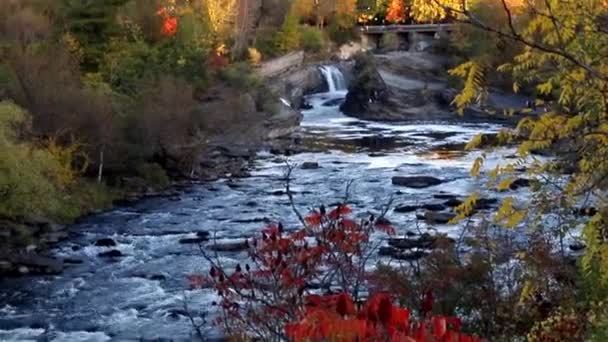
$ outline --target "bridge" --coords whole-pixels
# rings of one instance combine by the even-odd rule
[[[399,43],[399,49],[412,50],[419,49],[422,42],[429,44],[435,39],[454,30],[456,24],[413,24],[409,25],[388,25],[366,26],[362,26],[360,30],[362,37],[362,44],[364,48],[371,49],[379,49],[383,48],[382,44],[384,36],[389,34],[394,35]]]

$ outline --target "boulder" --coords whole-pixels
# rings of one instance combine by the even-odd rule
[[[209,245],[208,248],[213,251],[220,252],[238,252],[246,250],[249,248],[249,244],[247,240],[243,240],[241,241],[223,242],[219,242]]]
[[[102,247],[113,247],[117,245],[115,241],[113,239],[109,238],[102,238],[104,239],[100,239],[95,242],[95,246]]]
[[[574,242],[569,245],[569,249],[573,251],[574,252],[578,252],[584,250],[586,247],[586,245],[580,242]]]
[[[403,186],[411,188],[421,189],[441,184],[443,181],[437,178],[429,176],[396,176],[392,178],[392,184],[394,185]]]
[[[417,219],[425,220],[427,223],[446,224],[454,218],[456,217],[456,213],[446,212],[440,212],[428,211],[421,215],[417,215]]]
[[[387,256],[397,260],[408,261],[415,261],[420,259],[429,254],[423,251],[414,251],[408,252],[392,247],[388,247],[384,246],[379,248],[379,256]]]
[[[39,255],[34,253],[29,253],[25,254],[20,254],[12,255],[9,259],[11,263],[15,265],[19,265],[17,270],[21,271],[23,269],[28,271],[20,273],[28,273],[51,274],[58,274],[62,272],[64,268],[64,263],[60,260],[56,259]]]
[[[355,65],[353,69],[353,78],[350,84],[347,95],[344,102],[340,107],[341,111],[347,115],[355,117],[365,117],[370,113],[389,102],[390,92],[388,88],[377,69],[372,56],[365,54],[358,54],[355,58]]]
[[[511,182],[510,189],[512,190],[516,190],[520,188],[526,187],[530,187],[531,185],[531,181],[530,179],[522,178],[517,178],[512,184]]]
[[[448,199],[446,202],[442,203],[446,206],[451,207],[451,208],[456,207],[462,204],[462,200],[460,200],[456,198],[450,198],[452,199]]]
[[[111,251],[103,252],[98,254],[98,257],[105,258],[117,258],[122,257],[124,256],[122,252],[118,250],[109,250]]]
[[[434,203],[430,203],[428,204],[424,204],[420,207],[423,209],[424,209],[432,211],[441,211],[446,209],[446,206],[442,204]]]
[[[399,206],[394,209],[394,212],[399,213],[408,213],[416,211],[418,208],[419,210],[419,206],[411,205],[401,205],[403,206]]]
[[[427,249],[432,248],[436,240],[436,238],[428,234],[425,234],[417,238],[393,238],[388,240],[389,246],[399,249],[405,249],[422,248]]]
[[[436,199],[443,199],[448,200],[453,199],[458,197],[457,195],[441,192],[437,194],[435,194],[432,196]]]
[[[201,244],[201,243],[209,241],[209,237],[207,236],[202,236],[204,237],[185,238],[183,238],[179,240],[179,244]]]
[[[340,106],[343,102],[344,104],[345,99],[341,98],[337,98],[333,99],[326,101],[323,103],[322,104],[323,107],[331,107]]]
[[[305,162],[301,164],[301,169],[305,170],[309,170],[318,169],[320,168],[320,164],[319,166],[318,162]]]

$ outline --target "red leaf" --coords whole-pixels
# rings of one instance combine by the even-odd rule
[[[173,17],[168,17],[163,21],[162,30],[163,35],[170,37],[175,35],[177,32],[178,26],[178,22],[177,18]]]
[[[392,318],[392,324],[398,327],[405,328],[409,328],[410,313],[408,309],[399,308],[397,307],[393,307]]]
[[[422,301],[421,308],[421,312],[424,317],[427,313],[429,313],[433,310],[434,302],[434,298],[433,294],[431,290],[427,290]]]
[[[313,226],[317,226],[321,225],[322,219],[322,215],[316,211],[314,211],[308,215],[305,219],[305,221],[308,225]]]
[[[307,304],[305,305],[312,306],[318,306],[320,305],[322,301],[322,297],[318,295],[310,295],[305,299],[307,300]]]
[[[358,228],[358,224],[354,221],[349,219],[343,219],[341,222],[342,225],[345,229],[354,230]]]
[[[337,220],[339,218],[343,216],[351,213],[353,211],[348,206],[342,205],[338,205],[337,207],[328,214],[329,219],[333,220]]]
[[[390,324],[391,323],[392,311],[392,304],[390,298],[387,296],[383,296],[380,300],[378,304],[378,312],[377,310],[379,321],[385,325],[385,326]]]
[[[436,316],[432,318],[433,332],[434,337],[439,340],[443,338],[447,331],[447,323],[445,318],[441,316]]]
[[[354,315],[355,313],[355,308],[351,298],[347,294],[343,293],[341,293],[338,297],[337,303],[336,306],[336,310],[341,316]]]

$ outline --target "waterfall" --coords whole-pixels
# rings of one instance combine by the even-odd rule
[[[341,71],[337,67],[329,65],[330,66],[320,66],[320,70],[324,77],[328,85],[330,93],[334,93],[339,91],[343,91],[347,90],[346,83],[343,75]]]

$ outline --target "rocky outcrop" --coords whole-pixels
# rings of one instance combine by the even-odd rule
[[[353,78],[350,84],[345,101],[340,107],[341,111],[347,115],[359,118],[367,118],[370,114],[386,108],[390,104],[389,101],[391,94],[388,88],[377,69],[372,56],[368,54],[358,54],[355,58],[355,64],[353,70]]]
[[[68,238],[69,234],[66,226],[57,224],[48,219],[40,217],[35,217],[11,221],[7,220],[0,220],[0,276],[4,274],[13,275],[38,274],[57,274],[63,270],[63,262],[58,259],[49,257],[44,254],[47,247]]]

